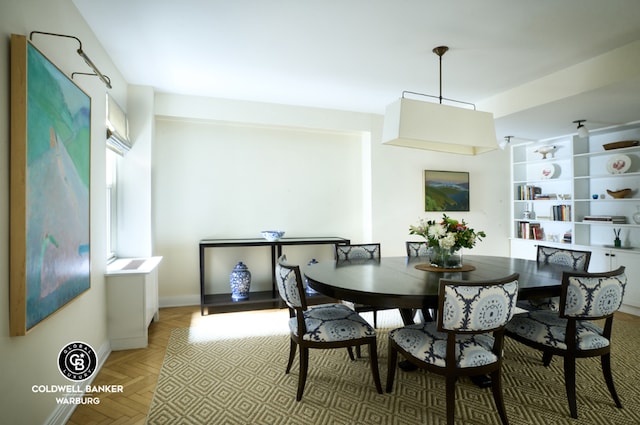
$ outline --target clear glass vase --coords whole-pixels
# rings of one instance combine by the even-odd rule
[[[462,249],[446,248],[438,246],[429,248],[429,259],[431,266],[441,268],[449,269],[462,268]]]

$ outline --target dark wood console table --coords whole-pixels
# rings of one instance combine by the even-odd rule
[[[205,315],[205,308],[208,315],[211,307],[218,307],[221,311],[253,310],[280,307],[280,299],[276,289],[275,268],[277,259],[282,253],[282,246],[297,245],[350,244],[350,240],[339,237],[301,237],[299,238],[283,238],[277,241],[270,241],[260,238],[234,239],[203,239],[199,241],[200,270],[201,315]],[[255,246],[269,246],[271,254],[271,265],[272,287],[271,291],[258,291],[250,292],[249,300],[233,301],[230,293],[216,294],[206,294],[205,289],[205,249],[210,248],[251,247]],[[312,297],[325,297],[319,294]]]

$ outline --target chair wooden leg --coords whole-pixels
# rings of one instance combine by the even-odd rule
[[[350,345],[349,347],[347,347],[348,354],[351,361],[354,361],[355,359],[353,351],[353,349]]]
[[[623,407],[620,401],[615,388],[612,374],[610,358],[610,353],[601,356],[601,361],[602,371],[609,391],[618,409]]]
[[[436,321],[435,320],[435,309],[428,308],[424,308],[421,310],[422,320],[423,323]]]
[[[405,325],[414,324],[414,320],[415,310],[409,309],[399,309],[403,322]]]
[[[379,371],[378,362],[377,349],[376,340],[369,343],[369,349],[371,368],[374,380],[375,385],[378,393],[381,394],[383,393],[381,383]]]
[[[576,363],[575,358],[568,356],[564,356],[564,374],[566,391],[570,412],[572,418],[577,419],[578,417],[577,411],[576,390],[576,378],[575,380],[576,367],[575,369]]]
[[[386,392],[389,393],[392,391],[395,375],[397,364],[397,351],[389,340],[388,357],[387,379],[386,384]]]
[[[308,366],[309,348],[301,346],[300,349],[300,363],[298,385],[298,389],[296,399],[297,401],[301,401],[306,381]]]
[[[553,354],[549,352],[545,351],[544,353],[543,351],[542,361],[544,366],[547,367],[549,366],[553,357]]]
[[[455,389],[456,377],[452,376],[446,376],[446,421],[447,425],[454,425],[455,405]]]
[[[374,308],[373,313],[374,329],[377,329],[377,312]]]
[[[492,386],[492,390],[495,404],[497,409],[503,425],[508,425],[508,421],[506,413],[501,385],[501,375],[500,370],[496,370],[495,372],[491,373]]]
[[[361,346],[356,346],[355,348],[355,352],[357,357],[360,358],[362,357],[361,350]]]
[[[290,350],[288,362],[285,373],[287,374],[289,373],[295,357],[297,344],[291,338],[290,343]]]

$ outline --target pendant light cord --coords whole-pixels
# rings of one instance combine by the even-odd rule
[[[439,89],[440,93],[439,96],[435,96],[426,94],[409,91],[403,91],[402,96],[404,99],[405,94],[409,94],[422,96],[434,98],[438,99],[441,105],[443,100],[451,102],[459,103],[469,105],[473,107],[473,110],[476,110],[476,105],[473,103],[452,99],[444,98],[442,95],[442,56],[450,49],[446,46],[438,46],[432,50],[435,54],[439,56],[439,74],[440,72],[439,81]]]

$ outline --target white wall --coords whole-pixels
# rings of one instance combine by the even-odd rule
[[[117,255],[121,258],[148,257],[153,256],[152,239],[151,210],[151,162],[153,141],[155,134],[154,103],[154,93],[152,88],[140,86],[129,86],[128,95],[128,113],[130,138],[133,143],[133,147],[119,162],[118,177],[120,181],[118,193],[118,216]]]
[[[0,26],[4,42],[0,43],[0,54],[5,65],[0,68],[0,221],[0,304],[4,313],[0,316],[0,358],[2,362],[0,409],[2,423],[21,424],[62,423],[62,415],[69,413],[55,403],[55,394],[34,394],[31,389],[33,385],[70,384],[58,371],[56,362],[60,349],[69,342],[80,340],[88,343],[101,354],[108,352],[109,348],[106,333],[106,315],[104,286],[105,254],[105,98],[106,86],[95,77],[79,76],[74,80],[92,99],[91,234],[91,289],[35,327],[27,336],[9,337],[8,297],[9,293],[9,180],[10,66],[8,62],[10,45],[9,40],[12,33],[28,36],[31,31],[43,31],[74,35],[82,40],[84,50],[106,75],[111,78],[114,88],[110,92],[122,106],[126,104],[126,85],[70,0],[22,0],[1,2]],[[69,39],[35,35],[33,43],[68,76],[74,71],[89,72],[87,65],[76,53],[77,43]]]
[[[509,214],[510,210],[509,195],[509,151],[498,150],[475,156],[457,155],[384,145],[379,142],[373,142],[372,165],[373,209],[373,238],[381,242],[383,255],[405,255],[404,240],[419,240],[421,238],[407,234],[409,225],[418,223],[419,218],[438,219],[442,217],[442,213],[424,212],[423,170],[463,171],[469,172],[470,184],[470,211],[446,213],[453,218],[464,219],[474,230],[484,230],[488,236],[471,250],[463,250],[468,254],[509,256]],[[373,138],[380,141],[381,123],[373,129]]]
[[[287,236],[344,236],[356,242],[381,242],[383,256],[405,255],[404,241],[416,238],[408,235],[408,227],[421,217],[440,218],[440,213],[424,213],[422,172],[426,169],[470,172],[471,212],[449,214],[455,218],[465,219],[474,229],[487,231],[488,237],[472,251],[478,254],[508,255],[509,178],[508,153],[500,150],[474,157],[439,153],[381,145],[382,116],[185,96],[158,94],[156,98],[157,132],[153,153],[153,213],[154,255],[164,256],[159,275],[161,305],[199,304],[199,271],[198,240],[205,238],[259,237],[259,230],[278,227],[287,231]],[[209,292],[229,292],[229,274],[237,261],[244,260],[253,274],[253,289],[265,289],[269,284],[269,254],[266,248],[208,249],[206,280]],[[287,248],[294,262],[305,263],[312,257],[331,258],[331,251],[325,247],[303,248]]]
[[[190,304],[198,303],[199,285],[198,240],[205,238],[260,238],[260,230],[283,229],[289,237],[324,236],[343,236],[358,242],[364,240],[361,219],[364,215],[362,155],[363,145],[359,134],[212,122],[159,119],[157,123],[157,136],[153,156],[155,252],[165,257],[160,269],[161,298],[191,296]],[[213,272],[209,277],[215,284],[209,292],[229,292],[229,274],[238,261],[243,261],[253,273],[252,288],[266,290],[271,286],[269,248],[208,250],[208,269]],[[290,260],[307,262],[313,257],[331,257],[330,247],[326,246],[311,250],[295,250],[289,253]]]

